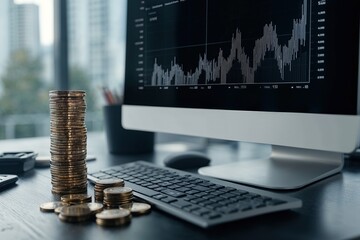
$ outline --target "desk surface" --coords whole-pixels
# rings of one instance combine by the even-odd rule
[[[134,218],[131,224],[122,228],[103,228],[98,226],[93,222],[82,224],[70,224],[61,222],[55,214],[42,213],[39,209],[40,204],[54,199],[51,193],[50,174],[49,168],[33,170],[21,176],[16,186],[0,192],[0,239],[118,239],[223,239],[251,239],[258,238],[281,239],[346,239],[360,236],[359,224],[360,220],[360,193],[359,189],[360,177],[360,163],[354,160],[347,159],[343,172],[297,191],[283,193],[303,200],[303,208],[292,211],[288,211],[242,220],[206,230],[202,229],[155,209],[148,215]],[[98,160],[88,163],[88,172],[95,171],[110,166],[141,159],[159,164],[170,151],[165,148],[158,148],[154,154],[135,156],[115,156],[107,153],[105,137],[102,132],[88,135],[88,153],[96,156]],[[0,141],[0,151],[34,150],[42,154],[48,154],[49,145],[49,138],[36,138],[32,139],[25,139]],[[219,143],[209,145],[207,152],[212,158],[215,165],[223,160],[233,161],[239,157],[239,151],[231,145]],[[89,185],[88,193],[93,194],[93,186]]]

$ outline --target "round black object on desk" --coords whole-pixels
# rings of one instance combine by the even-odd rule
[[[172,154],[168,156],[164,159],[164,163],[166,167],[174,168],[179,170],[194,169],[207,166],[209,165],[211,160],[210,159],[206,154],[198,152],[190,151],[186,152],[183,152]]]
[[[140,154],[153,152],[154,148],[154,133],[150,132],[127,130],[122,127],[121,118],[121,105],[108,105],[103,107],[104,118],[105,122],[104,122],[108,148],[110,153],[115,154]]]

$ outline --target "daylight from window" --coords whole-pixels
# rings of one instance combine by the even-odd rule
[[[0,0],[0,46],[0,107],[0,139],[32,137],[49,135],[49,120],[48,91],[54,88],[54,51],[53,47],[54,37],[54,0]],[[121,93],[124,73],[126,4],[126,0],[68,0],[67,8],[69,68],[69,84],[71,89],[87,90],[87,111],[86,124],[89,131],[102,130],[102,115],[101,108],[104,103],[101,89],[105,87]]]

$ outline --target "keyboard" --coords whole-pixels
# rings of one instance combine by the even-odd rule
[[[157,208],[177,217],[201,227],[206,228],[229,222],[274,212],[298,208],[302,207],[302,201],[291,197],[261,190],[195,174],[169,168],[159,166],[146,162],[139,161],[116,166],[106,169],[88,174],[89,181],[93,183],[100,179],[120,178],[124,180],[126,186],[132,188],[135,196],[149,202]]]

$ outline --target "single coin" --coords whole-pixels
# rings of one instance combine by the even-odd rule
[[[54,210],[58,207],[66,206],[67,205],[62,202],[46,202],[48,203],[44,203],[40,205],[40,210],[43,212],[54,212]]]
[[[100,213],[96,214],[96,223],[101,226],[108,227],[116,227],[121,226],[127,224],[131,222],[131,214],[129,210],[123,209],[112,209],[108,210],[105,210]]]
[[[104,206],[102,205],[104,204],[98,203],[89,203],[85,204],[80,204],[83,205],[84,205],[88,207],[89,207],[90,211],[91,209],[92,214],[96,214],[101,212],[102,211]]]
[[[88,215],[91,214],[91,210],[90,209],[87,205],[83,204],[82,205],[78,205],[66,206],[63,207],[60,213],[64,216],[71,217],[76,217],[84,215]]]
[[[87,187],[74,189],[68,187],[64,188],[55,188],[53,185],[51,192],[55,195],[59,195],[59,196],[63,194],[78,193],[83,193],[87,191]]]
[[[129,210],[125,209],[108,209],[110,210],[105,210],[97,214],[96,215],[97,218],[102,219],[108,220],[122,218],[128,217],[131,214]]]
[[[53,90],[49,91],[49,93],[50,98],[51,97],[64,96],[70,97],[68,96],[84,96],[86,95],[85,91],[77,90]]]
[[[128,194],[132,193],[133,190],[131,188],[127,187],[112,187],[104,189],[104,193],[107,194]]]
[[[61,202],[71,204],[82,203],[91,202],[91,200],[92,196],[87,194],[69,194],[61,197]]]
[[[96,184],[105,185],[119,184],[123,184],[124,182],[124,180],[122,179],[116,179],[112,178],[114,179],[104,179],[98,180],[97,179]]]
[[[82,222],[88,220],[91,216],[91,211],[89,207],[85,205],[75,205],[71,206],[66,206],[62,208],[60,214],[59,213],[59,217],[62,221],[71,222]]]
[[[60,207],[55,208],[54,212],[59,215],[60,214],[63,207],[64,206],[60,206]]]
[[[131,209],[130,209],[132,214],[135,215],[141,215],[149,213],[151,209],[151,205],[144,203],[140,203],[134,202],[132,205]]]

